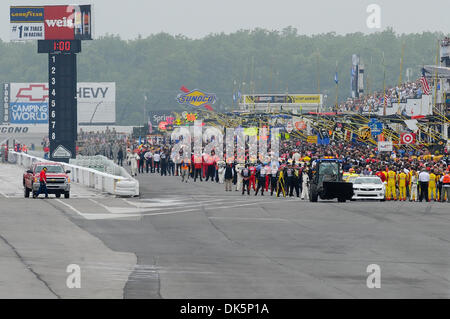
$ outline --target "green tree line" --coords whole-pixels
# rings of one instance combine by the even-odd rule
[[[315,93],[319,92],[328,96],[328,104],[333,104],[335,97],[334,75],[337,67],[339,82],[339,101],[350,97],[351,54],[359,54],[365,65],[366,91],[382,90],[383,86],[383,52],[386,69],[386,85],[391,86],[398,84],[400,72],[400,61],[404,45],[403,80],[406,80],[406,69],[412,68],[412,79],[419,77],[422,64],[435,64],[439,38],[446,36],[441,33],[424,32],[420,34],[396,34],[392,29],[370,34],[356,33],[341,35],[330,33],[307,36],[298,33],[295,28],[289,27],[279,31],[271,31],[263,29],[242,30],[229,34],[212,34],[200,39],[191,39],[181,35],[155,34],[145,38],[139,37],[133,40],[123,40],[117,35],[107,35],[93,41],[83,41],[82,52],[78,56],[78,82],[116,82],[117,94],[117,124],[136,125],[145,122],[144,112],[187,109],[178,105],[175,99],[182,84],[190,89],[198,88],[217,95],[217,102],[213,107],[219,111],[231,110],[234,104],[232,96],[238,89],[242,93]],[[9,43],[0,41],[0,82],[45,82],[48,78],[48,57],[44,54],[37,54],[37,43]],[[149,98],[145,103],[144,94]]]

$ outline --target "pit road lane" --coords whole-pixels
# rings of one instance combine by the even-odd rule
[[[116,198],[91,196],[57,200],[43,200],[0,198],[0,235],[10,242],[29,265],[61,297],[72,297],[75,290],[77,295],[84,297],[100,296],[110,289],[105,285],[111,281],[117,294],[110,297],[141,298],[418,298],[448,298],[450,289],[450,235],[448,231],[450,225],[449,206],[445,203],[373,202],[302,202],[296,198],[290,199],[242,195],[238,192],[224,192],[224,185],[208,182],[183,184],[178,177],[165,177],[144,174],[139,176],[142,198]],[[66,274],[62,266],[70,260],[76,263],[83,254],[95,255],[95,262],[107,266],[87,268],[90,276],[82,280],[86,285],[92,281],[92,289],[73,289],[67,293],[63,286]],[[31,253],[36,245],[48,252],[62,237],[69,237],[73,246],[68,258],[62,262],[58,254],[44,255],[35,262]],[[381,289],[370,289],[366,287],[367,267],[370,263],[381,266]],[[105,254],[99,255],[85,238],[96,242]],[[36,289],[51,293],[44,283],[36,279]],[[45,268],[63,272],[58,276],[47,274]],[[35,237],[46,236],[46,241],[39,242]],[[19,278],[17,286],[27,280]],[[5,292],[0,284],[0,292]]]

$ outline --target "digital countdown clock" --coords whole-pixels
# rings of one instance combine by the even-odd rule
[[[57,53],[77,53],[81,52],[81,40],[38,40],[38,53],[48,53],[52,54]]]

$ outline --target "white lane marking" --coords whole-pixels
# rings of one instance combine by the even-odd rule
[[[200,210],[197,208],[192,208],[172,211],[168,212],[150,213],[138,213],[137,215],[135,211],[130,212],[130,208],[114,207],[109,207],[92,199],[89,198],[90,201],[106,209],[109,213],[105,214],[87,213],[83,213],[71,205],[66,203],[59,199],[55,199],[73,211],[84,218],[89,220],[104,219],[114,219],[146,216],[167,215],[189,212],[197,212]],[[214,207],[214,209],[224,209],[240,207],[261,204],[261,203],[266,204],[277,203],[277,201],[255,201],[250,203],[246,201],[246,203],[226,206],[222,206]],[[139,210],[148,211],[151,209],[147,208]],[[124,212],[122,209],[127,209],[129,213]],[[197,206],[207,206],[202,204]],[[121,211],[116,210],[120,209]]]
[[[152,203],[142,203],[129,201],[125,199],[122,200],[125,201],[125,202],[138,208],[147,208],[147,210],[156,210],[160,208],[151,209],[155,207],[160,207],[169,209],[172,208],[176,208],[180,206],[183,206],[183,208],[190,208],[203,206],[216,205],[221,204],[216,202],[224,202],[225,205],[227,201],[228,200],[223,199],[200,201],[197,200],[196,203],[188,204],[190,203],[183,202],[176,204],[172,205]],[[241,199],[233,202],[247,202],[249,201],[245,199]]]
[[[6,198],[11,198],[9,196],[4,193],[5,192],[0,191],[0,195],[4,196]]]
[[[216,216],[207,217],[210,219],[214,219],[233,220],[241,220],[260,221],[275,221],[290,222],[290,221],[285,219],[279,218],[267,218],[249,217],[224,217]]]
[[[102,207],[110,213],[113,214],[118,214],[135,213],[133,214],[144,212],[151,210],[151,209],[136,208],[122,207],[110,207],[103,204],[93,199],[89,198],[88,200]]]
[[[198,209],[189,209],[185,210],[182,210],[167,212],[142,214],[142,216],[146,216],[163,215],[167,215],[180,213],[187,212],[198,211]],[[254,202],[250,203],[235,205],[228,206],[214,207],[214,209],[223,209],[240,207],[258,204],[258,203],[262,203],[260,202]],[[263,204],[268,204],[275,203],[277,202],[266,202]]]
[[[103,214],[96,214],[88,213],[83,217],[89,220],[97,220],[112,219],[127,218],[136,217],[140,217],[143,215],[139,214],[109,214],[111,213]]]
[[[74,211],[76,213],[80,215],[81,216],[86,218],[86,215],[88,215],[81,212],[75,208],[71,205],[66,203],[63,201],[59,199],[56,199],[56,201],[57,201]]]
[[[151,200],[147,200],[143,203],[144,200],[137,202],[130,201],[126,199],[122,200],[129,204],[139,208],[150,207],[158,207],[177,206],[182,205],[186,206],[190,206],[193,204],[187,204],[190,202],[197,203],[200,201],[190,198],[185,198],[184,200],[178,199],[171,200],[155,199]],[[200,203],[209,203],[221,201],[225,201],[227,199],[217,199],[213,200],[209,200]],[[170,203],[175,203],[173,204],[168,204]],[[150,201],[154,201],[155,202],[150,202]]]
[[[66,203],[60,199],[56,199],[56,200],[69,208],[84,218],[88,220],[105,219],[127,218],[132,217],[139,217],[142,215],[138,214],[133,214],[135,215],[127,214],[113,214],[115,215],[109,214],[101,214],[83,213],[78,210],[71,205]]]

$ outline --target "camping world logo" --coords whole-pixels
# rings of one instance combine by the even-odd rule
[[[179,104],[188,104],[195,107],[199,107],[208,104],[214,104],[216,100],[216,95],[214,94],[206,93],[201,91],[197,89],[196,89],[183,94],[179,94],[177,97],[177,100]]]

